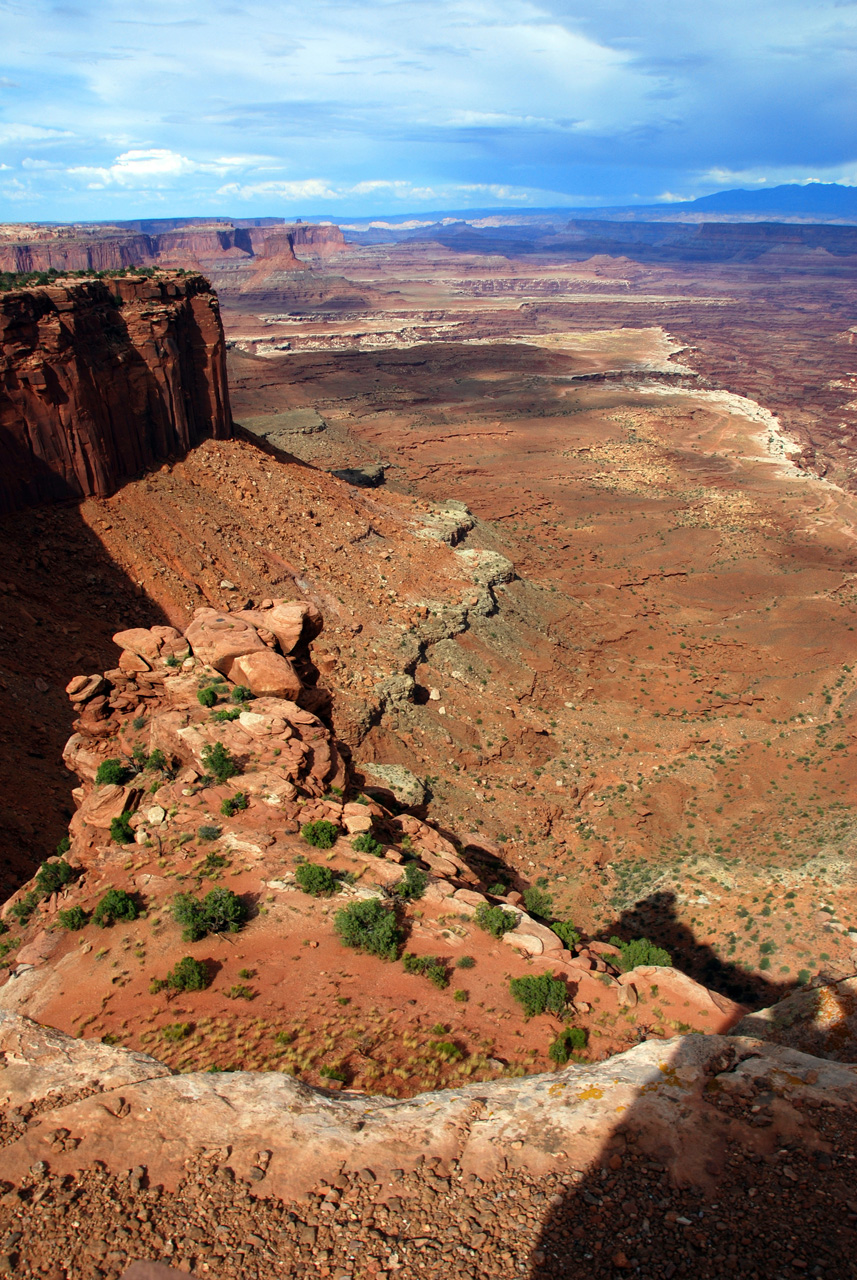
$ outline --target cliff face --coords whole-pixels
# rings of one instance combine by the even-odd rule
[[[216,263],[225,259],[277,258],[282,267],[288,260],[299,266],[295,248],[302,248],[311,256],[327,256],[346,248],[344,235],[337,226],[296,223],[248,227],[213,223],[162,229],[136,232],[115,228],[94,229],[69,227],[55,229],[7,227],[0,243],[0,271],[15,272],[44,271],[111,270],[160,262],[184,266]]]
[[[10,292],[0,297],[0,442],[6,459],[0,483],[0,514],[39,502],[108,494],[123,480],[171,456],[180,455],[207,436],[226,439],[232,432],[225,364],[225,347],[217,299],[202,276],[177,278],[95,281]]]

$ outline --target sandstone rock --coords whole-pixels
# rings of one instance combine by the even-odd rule
[[[142,672],[148,672],[150,669],[148,662],[142,657],[128,649],[123,649],[120,655],[119,662],[119,668],[123,673],[132,675]]]
[[[342,820],[348,834],[353,835],[371,832],[373,824],[372,817],[367,808],[360,806],[354,806],[355,809],[362,809],[362,812],[347,812],[343,814]]]
[[[620,985],[633,984],[639,994],[644,993],[654,983],[658,988],[658,1000],[679,1008],[693,1008],[697,1013],[701,1010],[709,1010],[711,1021],[706,1023],[712,1032],[724,1033],[737,1024],[746,1010],[743,1006],[725,996],[710,990],[680,971],[667,966],[639,966],[616,978]]]
[[[287,658],[264,647],[260,650],[240,655],[232,663],[230,669],[230,677],[234,682],[246,685],[257,696],[268,696],[294,700],[300,695],[302,688],[301,682]]]
[[[107,688],[106,682],[100,674],[94,674],[88,677],[78,676],[73,678],[66,687],[66,691],[72,703],[76,705],[81,704],[98,695],[102,694]]]
[[[323,618],[317,607],[310,601],[295,601],[275,600],[269,609],[241,610],[232,615],[244,620],[254,627],[266,629],[274,636],[283,654],[289,655],[302,645],[306,645],[322,632]]]
[[[105,785],[98,788],[88,795],[75,816],[74,823],[83,822],[100,829],[109,829],[113,819],[120,816],[123,812],[133,810],[142,794],[140,789],[131,786]]]
[[[186,639],[196,657],[228,677],[235,658],[254,652],[269,652],[252,626],[237,615],[218,611],[208,608],[203,608],[196,611],[194,618],[186,632]]]
[[[564,951],[562,940],[550,929],[523,915],[515,928],[503,935],[503,940],[510,945],[531,955],[558,954]]]
[[[755,1040],[698,1035],[645,1043],[602,1063],[577,1065],[543,1075],[470,1084],[418,1096],[399,1106],[382,1097],[330,1095],[277,1072],[173,1074],[152,1057],[67,1036],[0,1009],[0,1051],[4,1056],[0,1101],[6,1111],[52,1097],[53,1121],[81,1138],[75,1149],[50,1151],[51,1175],[64,1177],[101,1160],[111,1174],[143,1166],[150,1184],[174,1188],[185,1175],[185,1160],[202,1151],[223,1150],[236,1179],[248,1179],[263,1147],[273,1153],[264,1171],[266,1194],[284,1200],[299,1198],[340,1172],[352,1180],[365,1168],[382,1186],[392,1180],[394,1170],[409,1170],[434,1157],[448,1167],[454,1159],[463,1177],[475,1171],[483,1181],[510,1165],[540,1174],[586,1168],[601,1156],[620,1116],[638,1151],[655,1148],[670,1183],[706,1182],[705,1163],[712,1153],[711,1077],[731,1090],[773,1088],[784,1100],[811,1099],[839,1109],[857,1105],[856,1069]],[[9,1133],[4,1148],[4,1178],[18,1184],[44,1156],[44,1123]]]

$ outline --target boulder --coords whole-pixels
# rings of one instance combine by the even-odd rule
[[[243,620],[255,628],[266,630],[272,634],[284,655],[292,654],[300,645],[306,645],[323,630],[323,618],[317,607],[310,601],[292,601],[276,600],[270,608],[255,610],[242,610],[228,616]]]
[[[79,705],[104,692],[107,688],[106,680],[99,674],[95,674],[88,676],[74,676],[66,687],[66,692],[73,704]]]
[[[109,829],[112,821],[123,813],[134,809],[141,795],[141,790],[130,786],[106,785],[95,789],[84,801],[75,817],[75,822],[80,821],[99,829]]]
[[[273,697],[295,700],[302,690],[301,682],[287,658],[263,646],[260,650],[243,654],[235,658],[230,667],[230,677],[235,683],[246,685],[257,696]]]
[[[236,614],[231,614],[207,608],[196,610],[194,618],[186,632],[186,640],[196,657],[228,677],[235,659],[253,652],[269,652],[253,626]]]
[[[510,945],[531,955],[562,953],[565,949],[561,940],[551,929],[532,920],[524,915],[514,929],[503,935],[503,940]]]

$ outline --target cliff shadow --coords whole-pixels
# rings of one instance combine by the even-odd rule
[[[709,945],[698,940],[692,930],[679,919],[676,909],[677,899],[673,891],[661,891],[652,894],[624,911],[601,932],[608,938],[614,935],[626,942],[642,936],[670,953],[675,967],[702,984],[739,1002],[758,1007],[774,1004],[795,988],[795,983],[774,981],[744,968],[737,962],[725,959]]]
[[[73,676],[114,668],[120,654],[111,637],[118,629],[170,623],[163,612],[111,557],[74,503],[21,510],[0,518],[0,812],[0,901],[31,876],[42,860],[53,854],[74,810],[71,791],[77,780],[65,768],[61,752],[73,729],[74,713],[64,688]]]
[[[542,1192],[548,1203],[531,1252],[517,1263],[528,1280],[616,1280],[631,1276],[652,1280],[692,1277],[696,1280],[795,1280],[799,1277],[838,1278],[857,1277],[851,1172],[857,1128],[852,1110],[817,1103],[809,1110],[805,1100],[818,1073],[809,1071],[806,1086],[795,1076],[787,1086],[775,1060],[764,1065],[765,1050],[778,1051],[755,1041],[693,1035],[667,1045],[655,1060],[643,1045],[622,1063],[589,1091],[593,1098],[632,1081],[636,1099],[608,1131],[593,1155],[590,1118],[582,1116],[580,1132],[563,1137],[571,1158]],[[512,1181],[506,1211],[518,1217],[533,1189],[518,1194]],[[802,1077],[815,1060],[806,1058],[792,1068]],[[574,1072],[557,1077],[574,1089]]]

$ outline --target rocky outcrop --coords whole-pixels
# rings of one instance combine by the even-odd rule
[[[236,1178],[255,1185],[255,1195],[291,1199],[304,1196],[321,1181],[371,1170],[370,1181],[384,1184],[436,1159],[483,1180],[521,1170],[543,1175],[553,1171],[580,1170],[597,1161],[612,1137],[621,1115],[622,1146],[650,1152],[676,1181],[704,1183],[740,1144],[749,1151],[770,1150],[797,1133],[794,1104],[843,1108],[857,1104],[857,1068],[822,1061],[796,1051],[755,1040],[696,1035],[649,1042],[600,1064],[571,1066],[557,1073],[468,1085],[448,1091],[428,1093],[405,1102],[314,1090],[281,1073],[174,1074],[152,1057],[71,1037],[0,1009],[0,1048],[6,1064],[0,1085],[0,1106],[34,1121],[19,1124],[4,1147],[4,1177],[20,1182],[42,1160],[53,1175],[73,1173],[98,1161],[113,1174],[141,1166],[150,1184],[176,1188],[187,1168],[216,1151]],[[711,1096],[742,1099],[760,1093],[778,1102],[764,1131],[748,1123],[712,1124]]]
[[[857,1060],[857,978],[850,977],[838,981],[822,982],[798,989],[773,1006],[749,1013],[734,1027],[732,1034],[758,1036],[773,1042],[827,1059],[852,1062]]]
[[[206,437],[226,438],[232,429],[225,363],[225,347],[217,297],[202,276],[121,278],[33,288],[0,294],[0,436],[5,457],[0,487],[0,514],[31,504],[109,494],[125,479],[185,452]]]

